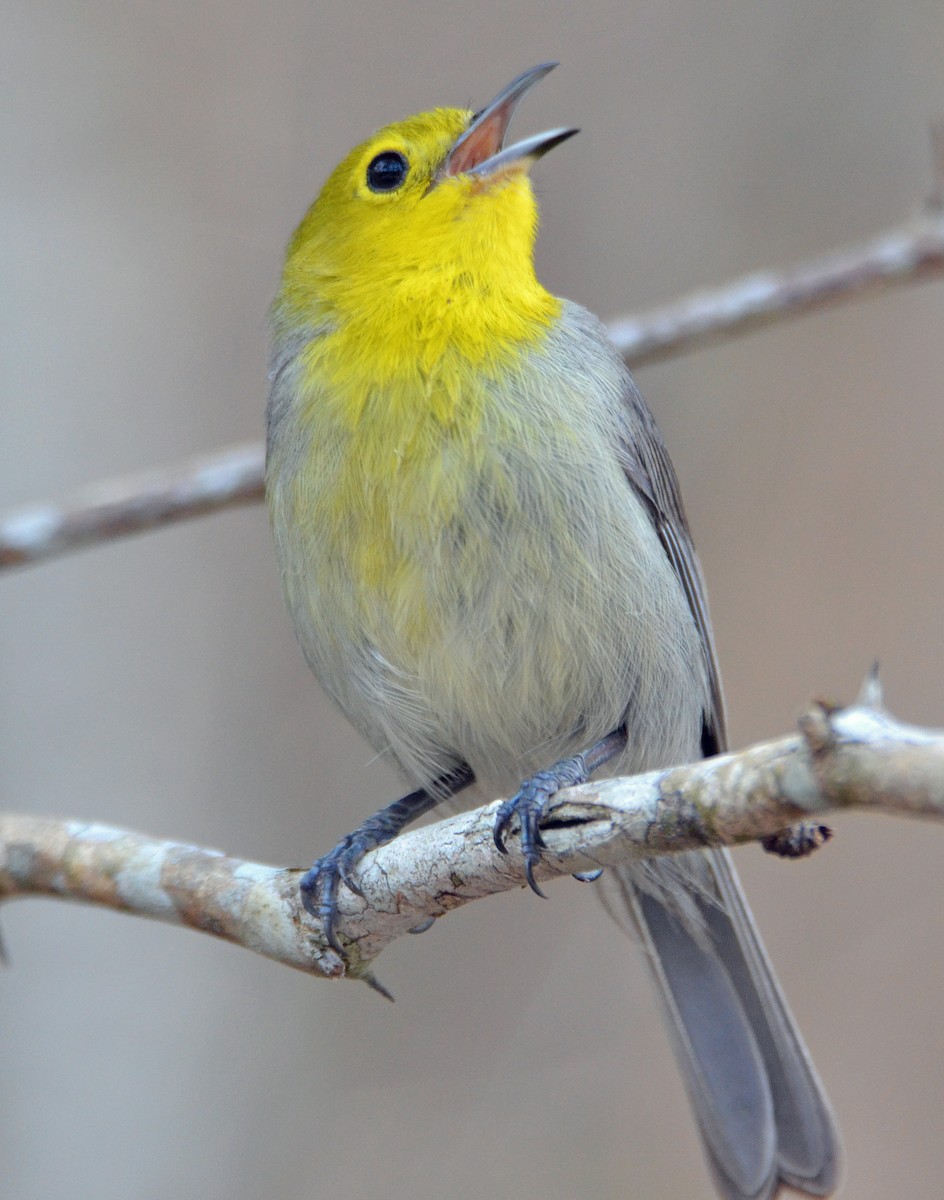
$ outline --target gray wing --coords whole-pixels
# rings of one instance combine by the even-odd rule
[[[619,447],[620,461],[628,480],[649,512],[655,529],[684,591],[700,636],[708,674],[710,693],[710,710],[705,713],[706,735],[703,748],[706,755],[725,751],[727,740],[723,697],[703,579],[685,513],[676,475],[660,431],[644,400],[627,372],[624,399],[625,436]]]
[[[812,1196],[827,1196],[837,1187],[841,1153],[834,1117],[758,934],[727,851],[711,849],[613,872],[614,882],[647,948],[673,1043],[715,1180],[724,1200],[771,1200],[784,1183]],[[701,639],[709,680],[709,706],[704,715],[703,752],[707,755],[726,749],[724,705],[704,586],[674,470],[659,429],[627,371],[623,415],[625,435],[618,450],[625,475],[650,514],[655,529],[686,596]],[[672,903],[670,894],[681,887],[690,894],[683,903]],[[695,925],[684,917],[685,912],[699,914]]]

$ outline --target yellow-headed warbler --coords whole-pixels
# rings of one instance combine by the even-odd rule
[[[268,419],[267,491],[285,596],[306,659],[323,686],[374,747],[398,766],[414,791],[377,814],[312,867],[303,881],[303,896],[336,947],[336,892],[364,852],[393,837],[407,822],[474,782],[485,797],[513,793],[496,820],[497,843],[519,824],[529,883],[542,846],[539,823],[547,797],[600,767],[627,774],[684,762],[724,749],[724,715],[704,588],[671,462],[655,422],[597,318],[543,289],[532,267],[537,210],[529,175],[533,163],[576,131],[562,128],[505,147],[505,133],[516,104],[553,63],[521,75],[480,112],[440,108],[388,126],[354,149],[334,171],[292,239],[272,317],[274,343]],[[726,852],[708,849],[612,870],[604,878],[610,902],[627,909],[647,950],[714,1177],[725,1200],[768,1200],[785,1184],[819,1197],[837,1186],[838,1138],[826,1099],[768,962]]]

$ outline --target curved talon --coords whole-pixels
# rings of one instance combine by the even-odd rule
[[[510,820],[514,812],[517,796],[503,802],[498,811],[493,829],[493,840],[500,853],[505,854],[509,853],[505,844],[505,837]]]
[[[346,887],[358,897],[363,898],[364,892],[353,878],[351,873],[352,869],[356,865],[359,860],[360,856],[355,857],[343,856],[338,865],[338,874],[340,881],[344,883]],[[337,890],[335,887],[335,896]]]
[[[300,884],[303,907],[322,926],[324,938],[330,947],[343,958],[345,953],[336,933],[338,910],[337,902],[339,886],[342,882],[356,895],[363,896],[362,891],[352,878],[351,872],[363,853],[352,838],[345,838],[334,850],[315,862],[302,878]]]
[[[337,912],[337,897],[339,874],[334,864],[320,859],[303,877],[300,883],[303,906],[310,915],[321,924],[325,939],[330,947],[343,958],[344,952],[336,934],[335,927]]]
[[[425,932],[432,927],[435,922],[436,918],[432,916],[408,930],[409,934],[417,935]]]
[[[536,895],[546,898],[534,877],[534,869],[540,861],[540,851],[547,846],[540,830],[540,821],[549,800],[561,788],[584,782],[587,778],[587,765],[582,755],[557,762],[550,770],[536,774],[522,784],[515,796],[503,802],[498,811],[493,828],[493,839],[498,850],[503,854],[507,853],[505,841],[512,817],[517,816],[520,822],[520,834],[521,850],[525,865],[525,874],[528,885]]]
[[[527,861],[525,867],[525,874],[528,885],[534,894],[543,899],[547,899],[546,895],[541,889],[535,880],[533,874],[533,862]]]
[[[316,919],[320,919],[320,903],[318,895],[319,889],[318,885],[320,874],[317,863],[303,875],[299,885],[301,893],[303,906],[308,913]]]
[[[547,898],[536,882],[533,873],[534,868],[540,860],[540,851],[546,845],[539,829],[539,820],[550,794],[544,787],[536,787],[527,794],[521,809],[521,848],[525,863],[525,875],[529,887],[538,897]]]
[[[601,867],[590,871],[574,873],[572,877],[579,882],[595,882],[602,876],[605,868]]]

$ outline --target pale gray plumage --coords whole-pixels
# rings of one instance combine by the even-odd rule
[[[305,655],[324,686],[378,751],[394,759],[414,787],[423,787],[464,760],[474,769],[480,797],[513,791],[524,777],[588,746],[626,722],[628,747],[605,773],[632,773],[691,760],[725,746],[723,706],[703,586],[672,466],[656,425],[598,320],[575,304],[565,303],[561,319],[494,398],[495,420],[519,422],[521,437],[489,436],[488,406],[477,466],[463,504],[462,528],[443,529],[415,552],[438,630],[435,644],[420,653],[402,653],[388,614],[351,602],[345,566],[317,528],[292,519],[292,488],[298,472],[317,446],[320,476],[306,486],[330,489],[333,466],[346,451],[329,413],[309,404],[303,423],[296,402],[296,356],[317,330],[294,330],[276,343],[268,423],[269,499],[286,596]],[[784,1183],[820,1197],[835,1189],[839,1167],[838,1137],[829,1107],[769,965],[725,851],[708,851],[609,872],[606,903],[628,912],[647,950],[712,1171],[724,1200],[770,1200]],[[512,506],[496,480],[515,489]]]

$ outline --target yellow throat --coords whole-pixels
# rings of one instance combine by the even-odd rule
[[[416,620],[421,619],[420,586],[415,579],[419,545],[462,511],[479,452],[483,422],[515,421],[507,405],[508,384],[523,353],[540,345],[562,306],[536,279],[532,260],[538,212],[527,170],[536,159],[575,130],[555,130],[504,149],[504,133],[518,100],[549,66],[522,75],[479,114],[459,109],[437,109],[385,127],[352,151],[335,169],[289,243],[281,288],[272,312],[276,345],[304,343],[295,363],[295,417],[307,443],[309,467],[296,477],[292,505],[298,526],[334,530],[359,590],[409,596]],[[471,470],[458,480],[449,468],[450,453],[457,453]]]
[[[318,387],[344,394],[349,417],[357,421],[370,391],[406,388],[443,411],[438,415],[448,420],[469,369],[492,374],[521,346],[535,343],[560,311],[560,303],[537,282],[532,262],[538,212],[527,169],[546,145],[479,174],[480,160],[499,156],[506,126],[518,100],[546,70],[541,68],[516,81],[481,115],[458,109],[437,109],[386,127],[351,152],[335,169],[289,244],[281,289],[273,311],[277,333],[308,327],[326,331],[311,347],[306,365]],[[396,156],[406,168],[400,185],[383,191],[371,186],[371,163]],[[551,134],[553,145],[573,131]]]

